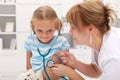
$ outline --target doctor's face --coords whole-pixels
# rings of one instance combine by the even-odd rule
[[[80,28],[79,29],[72,25],[71,24],[70,32],[69,30],[70,34],[74,37],[73,38],[75,41],[77,45],[88,45],[89,43],[89,31],[86,26],[80,26]]]
[[[37,20],[37,18],[34,22],[34,30],[36,35],[40,42],[45,43],[45,44],[48,43],[53,39],[55,30],[56,30],[55,26],[55,22],[54,21],[46,20]]]

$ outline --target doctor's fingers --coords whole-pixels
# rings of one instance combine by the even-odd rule
[[[76,60],[75,56],[71,53],[69,52],[63,52],[67,55],[65,56],[71,60]]]
[[[68,58],[66,57],[61,57],[61,59],[63,63],[67,63],[68,62]]]
[[[61,55],[60,53],[61,58],[63,55],[65,57],[69,57],[70,58],[74,56],[73,54],[67,51],[64,51]]]
[[[70,54],[65,56],[60,56],[61,61],[65,64],[68,63],[70,61],[70,62],[72,61],[72,62],[76,60],[75,57],[71,53],[67,53],[67,54]],[[66,52],[65,52],[66,53]]]
[[[64,52],[63,51],[64,55],[60,55],[60,56],[63,61],[63,62],[67,62],[68,61],[73,60],[73,61],[77,59],[75,57],[72,53],[68,52]]]
[[[60,64],[52,64],[51,67],[52,65],[51,69],[54,74],[60,76],[62,76],[62,71],[61,71],[63,67],[62,66],[64,65]]]
[[[53,68],[56,69],[63,65],[64,64],[51,64],[52,68],[51,69],[53,69]]]
[[[52,72],[57,75],[60,76],[68,76],[66,75],[69,71],[69,69],[67,68],[70,68],[66,66],[61,64],[55,64],[54,67],[51,68]]]
[[[69,55],[66,55],[70,52],[67,51],[57,51],[54,53],[60,56],[60,57],[67,56]],[[67,54],[67,52],[68,52],[68,53]]]

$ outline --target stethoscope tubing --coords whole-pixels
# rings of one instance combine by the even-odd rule
[[[50,78],[47,72],[45,64],[45,57],[49,54],[52,49],[50,48],[47,53],[43,55],[43,53],[42,55],[39,49],[37,49],[37,50],[39,54],[43,57],[43,68],[48,79],[49,80],[50,80]],[[64,76],[61,76],[62,79],[67,80]],[[59,58],[60,62],[61,60],[57,54],[56,57],[57,55],[57,58]]]
[[[50,78],[46,69],[45,62],[45,57],[48,55],[51,50],[51,48],[49,49],[47,53],[43,55],[44,54],[41,54],[40,50],[37,48],[38,53],[43,57],[43,68],[46,75],[48,79],[49,80],[50,80]]]

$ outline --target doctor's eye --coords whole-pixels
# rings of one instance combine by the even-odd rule
[[[72,26],[71,28],[74,29],[76,28]]]
[[[71,29],[75,29],[76,28],[72,25],[71,24]]]

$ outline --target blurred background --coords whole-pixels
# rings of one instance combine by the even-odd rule
[[[27,35],[31,34],[31,30],[30,25],[31,18],[34,11],[34,10],[40,6],[46,5],[50,5],[53,9],[54,8],[57,13],[58,16],[61,20],[63,24],[62,32],[63,36],[65,36],[71,45],[70,51],[73,53],[75,53],[75,56],[82,61],[86,63],[90,63],[91,61],[91,59],[90,48],[86,46],[75,46],[74,43],[72,36],[69,34],[69,30],[70,26],[66,21],[65,16],[68,10],[75,4],[79,2],[83,2],[85,0],[0,0],[0,80],[16,80],[16,79],[18,75],[26,70],[25,68],[26,64],[25,59],[25,55],[24,42],[27,36]],[[102,1],[106,4],[110,4],[112,8],[116,11],[118,18],[114,25],[113,23],[112,26],[119,27],[120,27],[120,4],[119,6],[120,0],[104,0]],[[91,80],[97,80],[99,79],[95,79],[89,78],[83,75],[86,79]],[[81,54],[78,53],[81,52]]]

